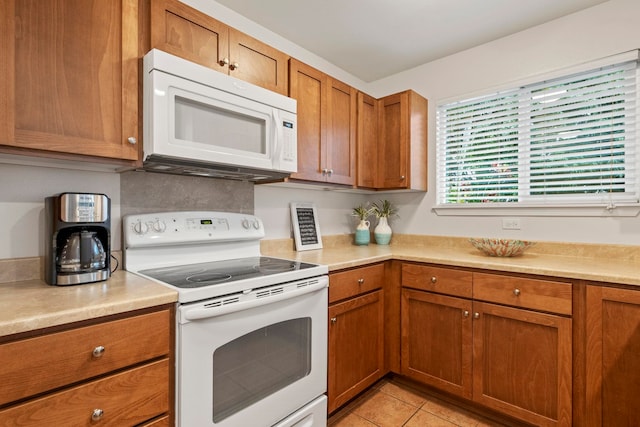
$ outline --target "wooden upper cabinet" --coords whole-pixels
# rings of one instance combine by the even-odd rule
[[[333,183],[355,185],[356,157],[356,113],[357,91],[353,88],[333,78],[328,78],[327,93],[327,126],[326,155],[327,181]]]
[[[176,0],[152,0],[150,14],[151,48],[156,48],[210,68],[227,73],[229,68],[222,62],[229,57],[229,27],[205,14]]]
[[[3,95],[0,104],[0,146],[11,147],[8,151],[38,150],[42,153],[69,153],[108,158],[135,160],[139,158],[138,78],[139,0],[95,0],[73,1],[33,0],[8,0],[0,2],[0,20],[2,24],[0,55],[3,59],[0,63],[0,91]]]
[[[253,38],[230,27],[206,14],[175,0],[152,0],[151,5],[151,48],[156,48],[276,92],[287,96],[287,66],[288,56],[281,52]]]
[[[377,189],[406,189],[427,191],[427,112],[428,104],[427,100],[415,92],[410,90],[385,97],[380,100],[378,127],[379,131],[378,150],[378,178]]]
[[[327,75],[303,63],[292,58],[290,62],[289,77],[290,75],[289,96],[297,100],[297,117],[298,131],[297,135],[298,153],[298,171],[290,176],[295,179],[315,181],[323,181],[325,174],[321,172],[325,154],[323,150],[326,145],[326,110],[327,106],[326,95]]]
[[[230,75],[284,95],[288,95],[288,56],[282,52],[230,27],[229,38],[230,42],[229,47]]]
[[[377,183],[377,176],[378,170],[377,166],[378,146],[378,107],[379,103],[375,98],[360,92],[357,95],[357,186],[367,188],[375,188]]]
[[[356,97],[357,93],[355,89],[295,59],[291,59],[289,72],[290,80],[290,96],[297,100],[298,138],[298,171],[290,177],[301,180],[351,185],[355,185],[356,125]]]

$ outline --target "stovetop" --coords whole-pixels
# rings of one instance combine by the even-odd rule
[[[208,211],[177,211],[128,215],[123,218],[124,252],[124,268],[128,271],[141,275],[176,290],[179,304],[193,303],[231,294],[244,293],[269,286],[308,280],[328,273],[328,266],[260,256],[260,241],[265,235],[264,226],[260,218],[248,214]]]
[[[244,258],[207,262],[186,265],[148,269],[139,271],[139,273],[176,287],[185,289],[212,286],[238,281],[252,279],[312,268],[317,265],[297,261],[259,256]]]

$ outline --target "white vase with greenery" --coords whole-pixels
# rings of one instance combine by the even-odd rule
[[[382,200],[378,203],[373,203],[373,213],[378,219],[378,223],[374,230],[374,236],[375,240],[378,245],[389,245],[392,234],[392,230],[388,222],[389,218],[390,217],[396,214],[396,208],[387,200]]]
[[[356,228],[355,235],[355,245],[368,245],[370,241],[370,223],[367,219],[372,213],[374,209],[365,207],[363,205],[359,205],[359,206],[353,209],[353,215],[359,218],[359,223]]]

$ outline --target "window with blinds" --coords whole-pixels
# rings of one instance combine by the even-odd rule
[[[477,97],[439,105],[437,109],[437,199],[440,206],[463,204],[486,205],[562,205],[635,203],[639,201],[637,116],[638,112],[638,63],[637,59],[622,62]]]

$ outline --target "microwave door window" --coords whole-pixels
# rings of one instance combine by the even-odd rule
[[[175,138],[181,140],[205,145],[214,151],[250,153],[254,155],[263,156],[268,156],[266,138],[268,117],[263,113],[258,112],[254,115],[244,114],[229,108],[222,108],[181,97],[175,96]]]

